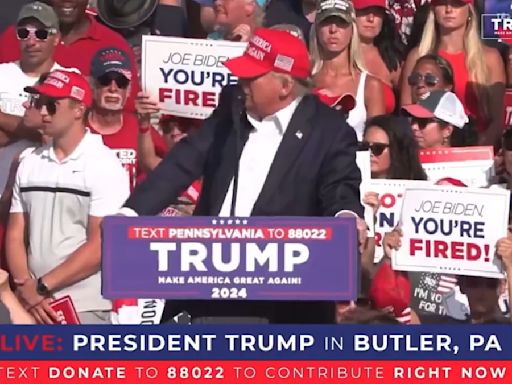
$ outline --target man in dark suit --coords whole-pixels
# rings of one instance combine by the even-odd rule
[[[198,132],[179,142],[162,162],[130,196],[121,212],[126,215],[155,215],[169,205],[196,179],[203,176],[203,188],[194,214],[200,216],[357,216],[360,233],[366,230],[359,193],[361,176],[355,160],[357,145],[355,132],[339,114],[308,93],[306,84],[310,76],[309,55],[304,42],[285,31],[260,28],[255,32],[243,56],[225,62],[225,66],[240,79],[240,87],[224,88],[217,108]],[[238,301],[173,301],[168,312],[187,311],[194,318],[205,316],[248,316],[263,317],[277,323],[334,323],[334,303],[317,302],[289,303],[278,303]],[[137,104],[141,120],[141,130],[148,124],[150,114],[159,111],[156,104],[141,96]],[[241,88],[244,98],[237,97]]]

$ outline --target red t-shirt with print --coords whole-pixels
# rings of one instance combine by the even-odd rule
[[[132,190],[138,182],[142,180],[145,175],[142,171],[139,163],[138,150],[138,134],[139,130],[137,117],[134,114],[125,112],[123,115],[123,125],[120,130],[112,134],[103,134],[95,130],[94,127],[90,127],[91,132],[101,134],[103,139],[104,144],[114,151],[129,175],[130,179],[130,185]],[[152,135],[156,153],[159,157],[163,157],[167,151],[167,146],[162,136],[153,128]]]

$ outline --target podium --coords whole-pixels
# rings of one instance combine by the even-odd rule
[[[133,298],[158,298],[167,300],[162,322],[181,316],[190,316],[190,323],[334,323],[335,314],[334,305],[336,301],[353,300],[357,297],[359,272],[357,231],[355,218],[307,217],[259,217],[237,218],[199,217],[115,217],[106,217],[103,222],[102,267],[102,294],[106,299]]]

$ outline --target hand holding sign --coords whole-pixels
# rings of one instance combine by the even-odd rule
[[[157,101],[151,99],[151,95],[143,92],[139,92],[135,101],[135,108],[138,115],[142,116],[142,120],[149,122],[152,114],[156,114],[160,112],[160,108]]]
[[[373,210],[373,214],[376,215],[378,210],[380,206],[379,198],[379,194],[375,192],[366,192],[364,195],[363,199],[363,203],[369,206]]]
[[[496,252],[501,258],[507,270],[512,270],[512,237],[510,231],[508,236],[499,240],[498,241],[496,247]]]
[[[384,253],[386,257],[391,257],[393,250],[399,250],[402,245],[402,240],[403,233],[400,228],[395,228],[394,230],[385,234],[383,241]]]

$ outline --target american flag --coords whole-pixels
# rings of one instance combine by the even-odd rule
[[[435,289],[437,293],[442,294],[446,294],[452,291],[457,285],[457,279],[455,276],[442,274],[432,273],[424,273],[421,278],[419,286],[420,288],[432,290]]]

